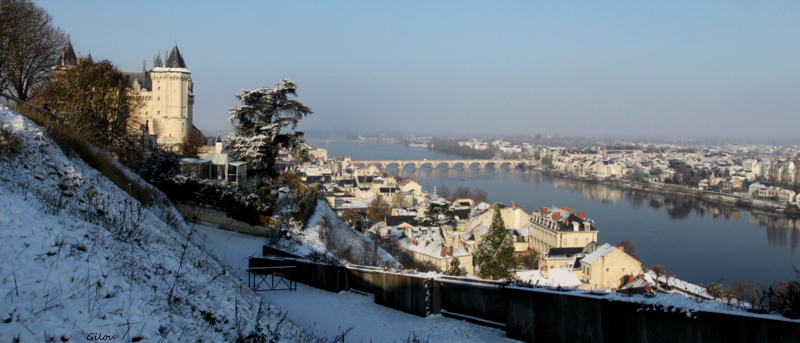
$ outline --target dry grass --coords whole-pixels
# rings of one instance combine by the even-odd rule
[[[157,198],[150,185],[144,184],[139,180],[130,176],[130,172],[107,153],[87,142],[65,128],[61,118],[45,110],[20,101],[15,101],[14,106],[15,110],[47,129],[49,135],[67,154],[71,152],[76,154],[89,165],[111,180],[113,183],[146,206],[150,205]]]

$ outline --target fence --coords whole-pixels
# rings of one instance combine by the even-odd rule
[[[375,303],[418,316],[440,314],[506,330],[507,337],[528,342],[595,342],[599,343],[638,342],[748,342],[767,343],[800,341],[800,322],[720,313],[695,312],[691,316],[665,307],[609,300],[606,295],[572,291],[567,292],[536,288],[506,287],[499,282],[450,277],[437,277],[433,278],[394,273],[371,267],[353,266],[346,267],[315,263],[296,258],[250,258],[249,267],[278,266],[297,266],[288,273],[291,280],[333,292],[350,291],[373,294]],[[279,251],[273,248],[265,249],[265,253]]]

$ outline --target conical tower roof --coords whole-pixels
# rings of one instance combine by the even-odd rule
[[[158,52],[154,58],[154,66],[155,68],[159,68],[164,66],[162,61],[160,53],[159,54]]]
[[[187,68],[183,58],[181,55],[177,46],[177,44],[175,44],[166,62],[165,67],[170,68],[182,68],[186,69]]]
[[[73,66],[77,65],[78,63],[77,55],[76,54],[71,43],[70,39],[68,38],[60,57],[59,65],[60,67]]]

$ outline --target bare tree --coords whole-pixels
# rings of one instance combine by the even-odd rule
[[[381,195],[379,195],[367,206],[367,215],[370,220],[374,223],[385,221],[385,217],[391,213],[391,207]]]
[[[436,191],[436,195],[440,197],[445,199],[450,198],[451,194],[450,188],[443,184],[441,185],[440,185]]]
[[[625,239],[616,246],[621,247],[622,247],[624,252],[630,256],[637,260],[639,260],[639,258],[635,253],[637,249],[636,248],[628,239]]]
[[[465,199],[470,198],[472,197],[472,193],[469,187],[458,187],[452,195],[453,200],[454,199]]]
[[[181,147],[181,155],[189,157],[197,157],[201,147],[206,144],[206,138],[200,130],[193,126],[189,135],[185,136],[182,142]]]
[[[18,99],[27,100],[34,97],[49,81],[51,68],[57,64],[61,50],[65,43],[66,37],[62,31],[52,25],[52,17],[46,11],[29,0],[3,0],[0,4],[0,90],[10,90]]]
[[[472,190],[472,199],[477,203],[486,202],[490,201],[488,199],[488,193],[480,188],[477,188]]]

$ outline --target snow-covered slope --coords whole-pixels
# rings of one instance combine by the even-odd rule
[[[337,256],[346,256],[348,261],[355,264],[384,267],[399,268],[400,264],[387,252],[378,246],[376,242],[346,225],[324,200],[318,200],[315,212],[309,220],[308,225],[304,228],[296,226],[290,232],[291,240],[279,240],[279,247],[300,256],[307,256],[313,253],[324,255],[330,253]]]
[[[228,273],[212,258],[195,244],[196,235],[171,206],[144,207],[78,158],[67,156],[39,127],[15,112],[0,107],[0,122],[7,134],[20,143],[17,153],[8,148],[0,148],[0,341],[82,341],[106,338],[125,341],[208,342],[232,341],[241,336],[262,333],[282,341],[314,341],[314,337],[281,318],[277,310],[264,303],[239,280]]]

